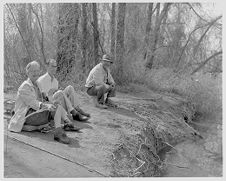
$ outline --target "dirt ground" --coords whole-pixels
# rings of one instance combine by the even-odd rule
[[[134,142],[135,146],[129,149],[129,157],[123,156],[116,162],[122,165],[130,166],[128,170],[122,171],[119,166],[115,171],[112,166],[112,162],[115,158],[114,151],[131,138],[135,138],[139,134],[141,129],[144,125],[146,118],[152,116],[152,120],[156,121],[156,117],[161,121],[161,115],[168,113],[169,111],[173,111],[174,117],[179,115],[177,109],[171,109],[178,100],[182,101],[181,97],[173,98],[167,95],[156,94],[150,91],[145,91],[134,95],[120,94],[114,100],[121,106],[117,109],[99,110],[93,106],[87,97],[82,96],[82,108],[90,111],[92,118],[86,123],[74,122],[79,126],[83,128],[80,132],[66,132],[72,141],[72,145],[63,145],[53,141],[52,133],[44,134],[36,132],[30,133],[25,132],[19,133],[6,132],[7,124],[7,117],[5,117],[5,129],[4,134],[9,136],[4,136],[4,178],[24,178],[31,177],[36,178],[47,177],[81,177],[126,176],[130,173],[131,169],[138,168],[143,168],[146,164],[142,165],[132,153],[139,152],[141,148]],[[187,139],[180,143],[175,145],[172,149],[164,152],[162,158],[165,165],[160,176],[170,177],[183,176],[193,177],[194,176],[222,176],[222,125],[221,121],[215,123],[210,120],[203,120],[193,125],[202,135],[204,139]],[[14,98],[16,94],[5,94],[5,99]],[[114,172],[118,170],[122,172],[123,176]],[[147,107],[143,110],[144,105],[152,105]],[[166,101],[171,106],[166,106]],[[161,97],[165,98],[157,101]],[[146,156],[150,152],[145,152]],[[148,166],[143,169],[147,170]],[[155,118],[153,114],[157,114]],[[208,129],[204,128],[206,125]]]
[[[5,148],[4,153],[5,157],[4,162],[4,178],[25,178],[29,177],[42,178],[60,177],[64,178],[83,177],[99,177],[102,176],[94,172],[89,171],[88,169],[56,156],[25,144],[11,138],[8,138],[7,145],[7,151]],[[7,139],[5,135],[5,144]]]

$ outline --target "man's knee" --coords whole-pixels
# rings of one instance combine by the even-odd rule
[[[70,85],[68,85],[65,89],[70,93],[74,93],[74,87]]]
[[[56,111],[58,111],[62,113],[64,110],[65,112],[65,110],[62,105],[57,105],[57,107]]]
[[[101,85],[97,87],[97,91],[104,94],[105,93],[107,92],[107,87],[106,89],[105,85]]]
[[[64,97],[63,92],[62,90],[58,90],[53,96],[54,99],[56,99]]]

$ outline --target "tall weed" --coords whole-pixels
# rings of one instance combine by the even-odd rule
[[[217,76],[213,76],[208,73],[204,74],[200,73],[192,76],[184,73],[179,75],[173,72],[173,70],[168,68],[153,69],[150,71],[145,71],[145,69],[142,62],[138,61],[132,61],[130,58],[130,62],[131,63],[127,64],[127,69],[126,73],[130,78],[130,82],[142,84],[146,87],[148,87],[153,90],[160,92],[165,92],[177,94],[181,95],[187,98],[188,101],[192,102],[195,107],[197,112],[213,117],[219,116],[217,115],[222,112],[222,75],[218,74]]]

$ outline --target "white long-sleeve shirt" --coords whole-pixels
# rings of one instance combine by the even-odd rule
[[[86,81],[85,87],[89,88],[90,87],[94,86],[95,85],[102,85],[107,83],[107,80],[109,84],[114,83],[115,83],[113,78],[111,74],[109,68],[106,73],[105,69],[104,71],[103,65],[104,64],[100,63],[96,65],[90,72]]]
[[[37,81],[37,84],[41,92],[45,93],[51,101],[52,99],[52,95],[49,95],[49,91],[52,89],[58,90],[59,84],[56,78],[54,76],[53,80],[50,75],[48,73],[47,71],[47,73],[39,77]]]

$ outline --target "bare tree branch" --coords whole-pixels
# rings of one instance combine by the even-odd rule
[[[43,56],[44,62],[45,64],[46,62],[46,58],[44,50],[44,35],[41,23],[38,15],[37,12],[35,12],[32,5],[31,4],[31,9],[32,11],[35,15],[38,21],[39,26],[41,33],[41,43],[39,39],[39,42],[41,46],[41,51]]]
[[[184,3],[187,4],[190,8],[190,10],[191,8],[193,12],[202,20],[206,22],[208,22],[208,21],[199,15],[190,3]]]
[[[209,57],[203,62],[194,70],[193,71],[191,74],[192,75],[198,71],[208,62],[213,58],[218,55],[223,53],[221,52],[223,51],[218,51],[220,52],[217,52]]]
[[[13,19],[16,26],[21,37],[26,50],[29,58],[31,61],[30,51],[29,53],[28,48],[25,40],[19,27],[17,23],[14,15],[9,5],[7,3],[6,6],[7,6],[10,13]]]
[[[199,15],[190,3],[184,3],[186,4],[191,8],[189,9],[193,9],[192,10],[199,18],[205,22],[209,23],[208,22],[208,21]],[[217,27],[218,29],[220,28],[218,27]],[[219,25],[220,25],[220,24],[219,23]]]
[[[209,25],[206,30],[201,37],[198,42],[194,49],[194,51],[193,55],[195,55],[197,52],[198,48],[204,37],[209,30],[214,24],[214,23],[220,19],[221,18],[223,17],[221,16],[219,16],[211,22],[210,21]]]
[[[193,33],[197,30],[206,26],[208,25],[206,23],[205,25],[199,26],[192,31],[189,35],[185,45],[184,46],[179,57],[177,61],[178,63],[176,64],[180,64],[179,63],[181,59],[188,44]]]

